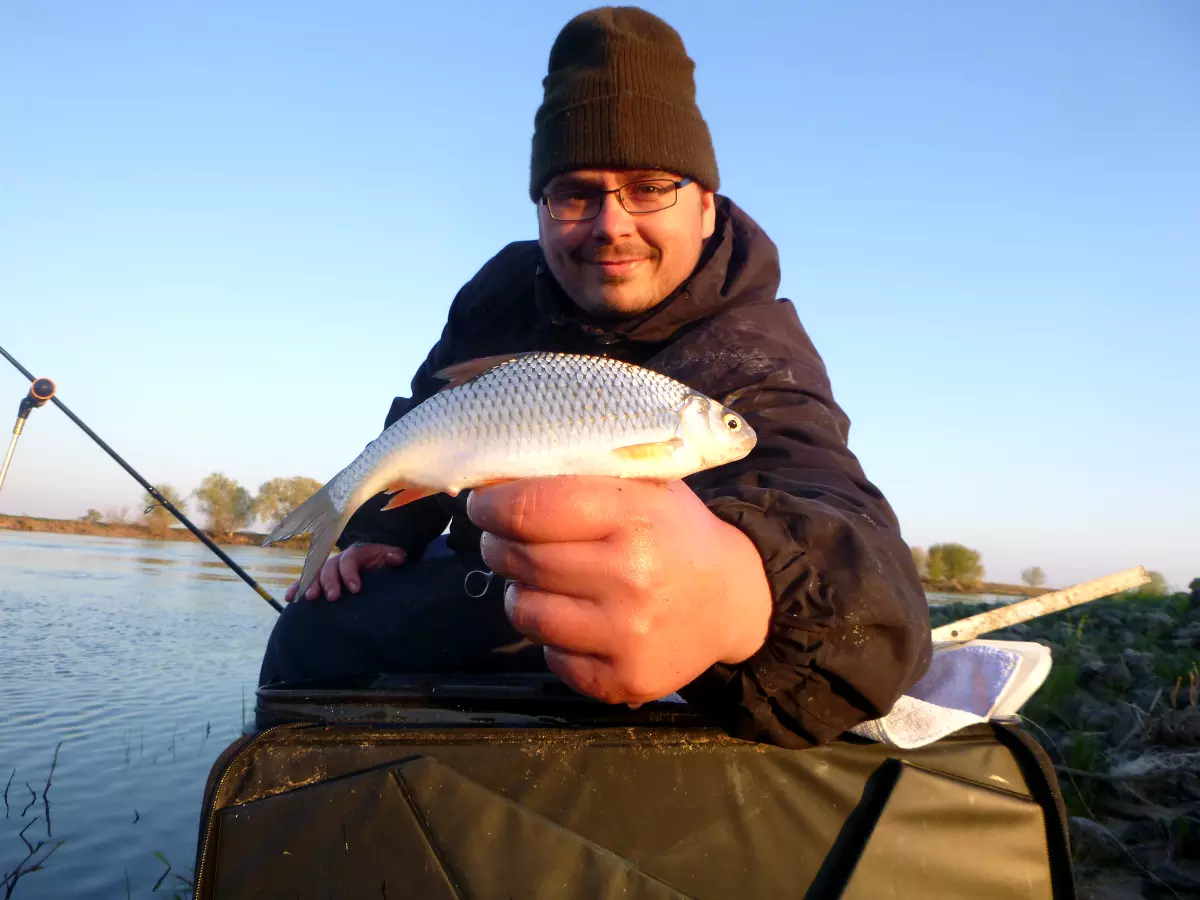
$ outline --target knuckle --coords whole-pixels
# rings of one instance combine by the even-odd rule
[[[519,533],[523,531],[536,515],[536,510],[539,505],[538,498],[543,486],[539,483],[517,491],[512,503],[507,512],[506,523],[510,532]]]
[[[623,585],[626,591],[635,595],[644,595],[652,592],[657,581],[651,568],[639,560],[633,560],[626,565],[622,574]]]

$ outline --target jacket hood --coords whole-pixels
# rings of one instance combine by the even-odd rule
[[[665,341],[682,328],[731,308],[752,304],[774,302],[781,281],[777,246],[757,223],[730,199],[718,194],[716,200],[717,219],[713,235],[708,239],[695,270],[671,295],[654,307],[634,316],[618,318],[596,316],[581,309],[569,298],[554,278],[544,260],[540,257],[534,295],[540,317],[559,325],[573,325],[592,334],[619,336],[632,341],[651,343]]]

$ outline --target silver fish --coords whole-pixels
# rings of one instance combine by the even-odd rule
[[[454,496],[463,490],[514,479],[564,475],[594,475],[669,481],[746,457],[756,443],[755,433],[742,416],[671,378],[638,366],[602,357],[548,352],[535,352],[476,360],[450,367],[438,373],[449,385],[414,408],[369,443],[359,456],[279,524],[263,545],[308,532],[313,536],[299,585],[298,597],[313,581],[352,514],[367,500],[383,491],[392,496],[386,510],[441,492]]]

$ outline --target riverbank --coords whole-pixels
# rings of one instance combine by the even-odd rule
[[[149,540],[196,541],[195,535],[181,526],[159,531],[138,523],[109,523],[54,519],[0,514],[0,530],[131,538]],[[267,535],[254,532],[241,531],[230,534],[218,534],[201,529],[217,545],[238,546],[261,546]],[[271,546],[293,549],[307,549],[310,540],[306,535],[276,543]]]
[[[1200,579],[1195,579],[1188,592],[1157,596],[1145,591],[1102,600],[988,635],[990,639],[1032,641],[1050,646],[1054,665],[1048,678],[1022,712],[1037,725],[1031,728],[1055,761],[1071,821],[1072,847],[1080,873],[1081,898],[1200,896]],[[935,627],[982,610],[980,605],[963,603],[931,609]]]
[[[923,579],[922,583],[927,593],[933,593],[959,595],[993,595],[1012,598],[1014,600],[1050,593],[1054,588],[1038,587],[992,582],[981,582],[966,584],[954,581],[931,581]]]

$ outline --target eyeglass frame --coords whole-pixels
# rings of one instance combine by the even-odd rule
[[[643,178],[632,181],[613,189],[601,189],[596,192],[600,202],[599,209],[592,215],[577,219],[558,219],[550,209],[549,198],[557,194],[576,192],[571,190],[556,191],[540,195],[538,204],[545,206],[549,215],[554,221],[571,222],[589,221],[599,216],[604,207],[604,199],[610,194],[617,194],[617,198],[623,210],[630,215],[639,216],[649,215],[672,208],[677,204],[679,190],[696,181],[690,176],[685,176],[678,181],[668,178]],[[676,189],[671,204],[654,210],[642,211],[633,211],[626,206],[621,192],[626,188],[633,185],[656,182],[660,181],[669,183]]]

